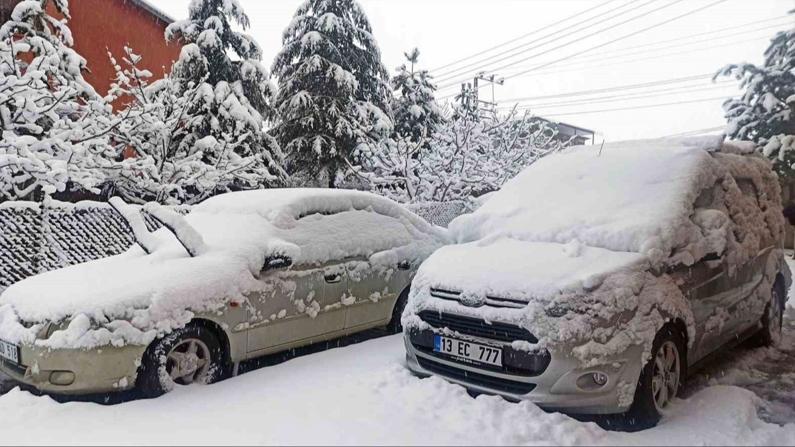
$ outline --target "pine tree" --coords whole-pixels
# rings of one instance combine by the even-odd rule
[[[185,113],[184,126],[172,138],[173,151],[185,154],[201,153],[201,161],[207,165],[220,165],[231,151],[237,156],[251,161],[250,165],[238,172],[245,175],[236,176],[229,189],[247,189],[283,184],[286,174],[282,167],[283,155],[275,139],[265,133],[265,120],[273,115],[270,104],[274,91],[267,71],[261,63],[262,50],[252,37],[233,29],[234,23],[246,30],[250,25],[249,18],[236,0],[191,0],[188,19],[171,24],[166,31],[168,41],[180,41],[184,44],[178,61],[174,64],[170,78],[180,95],[190,97],[191,101]],[[262,176],[253,182],[252,172],[257,172]]]
[[[416,143],[426,136],[433,135],[444,120],[443,114],[435,99],[436,88],[427,70],[416,71],[415,67],[419,59],[419,50],[415,48],[409,53],[404,53],[408,63],[398,67],[397,73],[392,80],[392,88],[397,93],[393,104],[395,135],[395,139],[407,138],[409,143]]]
[[[28,200],[43,194],[49,195],[69,189],[86,189],[96,193],[103,180],[102,172],[108,161],[107,132],[112,126],[110,108],[83,78],[82,74],[86,67],[86,61],[72,49],[73,39],[66,20],[58,20],[46,14],[47,0],[25,0],[16,5],[9,21],[0,27],[0,128],[2,135],[0,142],[0,200]],[[69,15],[67,0],[54,0],[54,7],[68,19]]]
[[[355,163],[363,147],[379,143],[392,129],[389,108],[390,91],[387,72],[382,63],[379,49],[364,11],[356,0],[307,0],[298,9],[292,22],[283,34],[283,49],[275,58],[272,70],[279,82],[279,92],[275,103],[280,121],[273,131],[288,155],[291,170],[313,177],[326,177],[324,182],[333,187],[339,173],[347,170],[349,164]]]
[[[781,175],[790,176],[795,175],[795,152],[789,136],[795,135],[795,27],[789,30],[777,33],[766,50],[764,63],[761,67],[750,63],[727,65],[716,76],[731,76],[739,80],[745,92],[741,97],[727,101],[724,105],[728,122],[727,133],[730,138],[757,142],[766,155],[774,159],[775,168]]]

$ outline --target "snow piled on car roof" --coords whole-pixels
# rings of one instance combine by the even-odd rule
[[[120,255],[42,274],[15,284],[0,295],[0,338],[13,343],[32,342],[45,322],[72,322],[47,340],[36,342],[54,348],[133,344],[148,344],[154,337],[185,325],[198,313],[220,311],[230,301],[246,302],[248,295],[266,286],[260,275],[267,257],[277,254],[290,257],[294,265],[319,265],[330,261],[362,258],[383,269],[395,268],[399,261],[419,262],[447,241],[446,231],[429,224],[393,201],[363,191],[301,190],[271,190],[233,193],[211,199],[195,208],[184,219],[168,219],[178,234],[192,234],[194,239],[183,247],[167,229],[156,231],[157,249],[149,256],[137,246]],[[195,245],[202,247],[195,256],[190,256],[185,249]]]
[[[587,246],[625,252],[643,253],[653,260],[660,260],[676,249],[687,245],[700,236],[700,230],[690,219],[693,204],[700,191],[717,180],[716,162],[707,151],[721,148],[721,139],[710,137],[693,140],[659,140],[615,143],[598,146],[581,146],[540,160],[511,181],[473,214],[460,217],[449,226],[461,242],[506,237],[527,241],[567,243],[575,239]]]

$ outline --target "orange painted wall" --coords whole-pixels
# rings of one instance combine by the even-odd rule
[[[69,4],[71,17],[69,24],[75,42],[74,49],[87,60],[90,72],[85,74],[86,80],[102,95],[107,93],[115,73],[107,54],[109,49],[119,61],[124,54],[123,47],[128,46],[143,57],[141,67],[150,70],[157,79],[171,70],[171,64],[179,57],[180,47],[177,43],[166,44],[164,33],[168,24],[129,0],[71,0]],[[55,9],[50,2],[49,9]]]

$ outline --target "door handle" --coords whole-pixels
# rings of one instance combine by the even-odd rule
[[[326,283],[333,284],[340,283],[342,279],[342,275],[340,274],[328,274],[330,275],[325,275],[324,280],[325,278]]]

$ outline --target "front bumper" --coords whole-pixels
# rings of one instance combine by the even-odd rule
[[[626,412],[632,404],[635,388],[641,372],[642,346],[633,346],[618,357],[608,358],[600,365],[590,368],[582,368],[580,361],[567,354],[565,349],[551,352],[544,368],[533,374],[516,374],[509,371],[496,371],[460,362],[453,359],[437,355],[412,343],[412,334],[406,330],[404,337],[407,366],[414,373],[421,376],[438,375],[451,382],[459,384],[474,392],[498,395],[512,401],[530,401],[545,409],[576,414],[613,414]],[[608,376],[604,386],[593,385],[584,387],[582,379],[578,385],[578,379],[598,372]],[[510,350],[510,344],[481,339],[481,343],[501,346]]]
[[[34,388],[40,392],[64,395],[85,395],[127,390],[134,387],[140,362],[146,348],[145,346],[105,347],[89,350],[54,350],[24,344],[20,349],[20,361],[18,365],[0,359],[0,371],[18,383]]]

